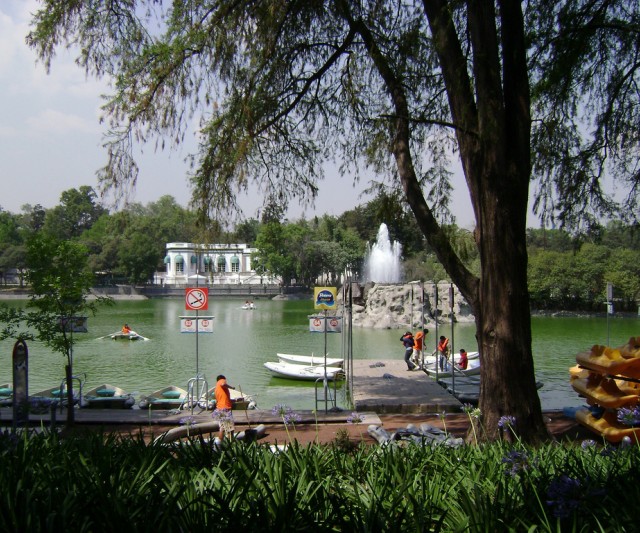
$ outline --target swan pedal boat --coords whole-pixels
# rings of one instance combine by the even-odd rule
[[[313,355],[309,356],[305,355],[300,355],[277,353],[278,360],[282,363],[287,363],[300,364],[308,366],[324,365],[334,367],[342,367],[344,363],[344,359],[340,358],[326,357],[318,355]]]
[[[326,378],[330,381],[341,379],[344,375],[343,369],[339,367],[319,365],[312,365],[306,366],[298,364],[278,362],[267,362],[263,365],[270,371],[278,377],[290,379],[303,380],[309,380],[313,381]]]

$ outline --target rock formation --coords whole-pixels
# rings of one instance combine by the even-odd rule
[[[468,304],[454,286],[453,306],[449,298],[450,283],[443,282],[438,284],[438,301],[436,306],[436,283],[424,283],[424,302],[423,298],[423,290],[419,281],[403,284],[381,284],[367,283],[363,285],[352,283],[353,303],[352,314],[353,326],[357,327],[395,329],[415,329],[422,326],[424,317],[424,325],[434,324],[437,319],[441,323],[449,323],[452,319],[457,322],[472,322],[474,317]]]

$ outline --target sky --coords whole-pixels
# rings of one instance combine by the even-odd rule
[[[44,66],[36,61],[36,55],[24,42],[29,29],[30,16],[38,7],[36,0],[3,0],[0,5],[0,208],[18,214],[24,204],[41,205],[47,209],[57,205],[63,191],[88,184],[98,190],[96,172],[106,164],[106,151],[102,146],[106,129],[99,123],[101,98],[109,90],[105,82],[86,77],[84,71],[74,63],[72,54],[59,48],[48,75]],[[130,200],[144,204],[156,201],[163,195],[172,195],[180,205],[187,207],[190,195],[185,158],[197,145],[192,139],[187,146],[175,151],[155,151],[153,142],[141,147],[142,156],[137,159],[140,170],[137,186]],[[329,170],[325,178],[319,185],[319,193],[313,207],[303,207],[292,200],[287,216],[291,219],[325,214],[336,215],[371,200],[372,196],[363,196],[362,192],[369,184],[365,181],[355,185],[352,180]],[[459,226],[473,229],[473,216],[466,186],[458,171],[452,198],[452,210]],[[256,217],[263,200],[254,189],[250,194],[239,196],[238,201],[245,217]]]

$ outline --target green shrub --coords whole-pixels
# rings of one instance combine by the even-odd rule
[[[495,531],[582,531],[635,530],[635,509],[640,493],[635,479],[640,449],[551,444],[535,449],[504,443],[456,448],[411,446],[358,447],[347,454],[337,445],[292,445],[285,451],[274,451],[266,445],[229,442],[219,451],[201,438],[173,446],[143,443],[142,439],[120,439],[110,434],[61,439],[54,434],[14,436],[8,433],[0,435],[0,529],[4,531],[188,531],[201,526],[220,531]]]

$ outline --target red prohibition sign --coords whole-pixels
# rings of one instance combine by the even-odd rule
[[[338,323],[337,319],[333,319],[330,321],[330,325],[335,327],[336,325],[337,327]]]
[[[190,328],[192,325],[193,324],[191,320],[185,320],[185,326],[188,328]]]
[[[321,322],[319,319],[314,319],[314,323],[313,321],[314,326],[320,326]]]
[[[208,289],[192,288],[187,288],[185,296],[186,310],[208,310]]]

